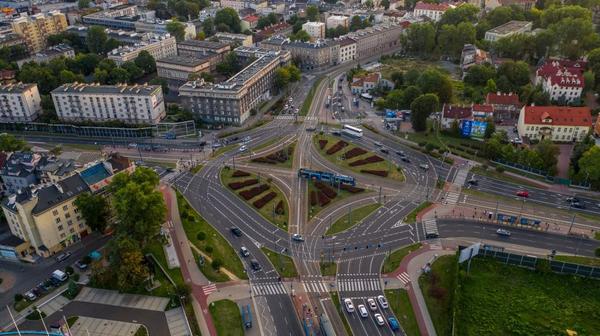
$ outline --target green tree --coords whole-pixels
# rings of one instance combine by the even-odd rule
[[[420,55],[428,55],[432,53],[436,45],[435,39],[436,35],[434,26],[430,23],[415,23],[417,24],[412,24],[405,30],[405,34],[401,34],[401,42],[404,48],[408,53]]]
[[[484,137],[485,139],[489,139],[493,136],[496,131],[495,123],[494,122],[492,118],[488,118],[486,119],[487,125],[485,130]]]
[[[438,70],[434,68],[427,68],[420,76],[417,81],[417,85],[423,93],[432,93],[436,94],[439,99],[440,104],[450,103],[453,93],[453,89],[452,84],[448,76],[442,73]]]
[[[62,84],[66,83],[81,82],[79,83],[85,82],[84,77],[80,74],[75,74],[74,72],[64,69],[66,70],[61,70],[58,77],[59,79],[59,83]]]
[[[228,26],[231,32],[237,33],[241,33],[241,21],[236,11],[232,8],[227,7],[220,10],[215,14],[214,23],[215,26],[219,26],[221,24]]]
[[[291,65],[286,66],[286,68],[290,75],[290,81],[292,82],[296,82],[300,80],[301,78],[301,73],[300,69],[293,64],[289,64]]]
[[[218,63],[216,67],[217,72],[224,75],[229,76],[233,75],[241,70],[241,64],[240,64],[236,54],[233,52],[229,52],[224,58],[222,62]]]
[[[27,63],[29,64],[24,64],[17,76],[18,80],[25,83],[37,83],[39,90],[41,94],[48,94],[57,87],[59,86],[59,82],[57,78],[48,67],[43,67],[38,64],[34,63]]]
[[[207,37],[213,35],[214,33],[214,20],[211,18],[207,18],[202,24],[202,30],[205,34]]]
[[[114,67],[109,73],[109,77],[108,82],[111,84],[127,83],[130,81],[130,77],[128,71],[120,67]]]
[[[108,84],[109,78],[109,72],[105,70],[98,68],[94,71],[93,77],[95,82],[102,84]]]
[[[305,42],[310,40],[311,36],[304,30],[300,30],[295,34],[290,35],[290,39],[296,41],[301,41]]]
[[[164,78],[160,78],[156,77],[156,78],[151,79],[149,83],[153,85],[160,85],[164,94],[168,94],[169,92],[168,82]]]
[[[108,249],[112,252],[110,270],[116,278],[117,287],[122,291],[127,292],[141,289],[151,273],[146,265],[142,250],[137,242],[131,237],[125,234],[119,234],[111,243]]]
[[[534,149],[542,160],[543,169],[547,171],[551,175],[556,175],[556,169],[557,159],[560,153],[559,147],[555,145],[552,141],[548,140],[543,140],[538,144],[536,145]]]
[[[439,98],[434,94],[428,93],[418,97],[412,102],[411,107],[411,118],[412,126],[415,131],[420,132],[427,130],[427,119],[430,115],[432,113],[438,110],[439,106]]]
[[[586,181],[590,183],[595,190],[600,189],[600,147],[596,146],[592,146],[591,148],[584,153],[578,162],[579,170],[580,170],[579,175],[582,181]]]
[[[453,8],[448,9],[442,16],[441,20],[439,22],[440,26],[447,25],[457,25],[463,22],[468,22],[475,23],[477,20],[477,15],[479,10],[476,6],[469,4],[465,4],[460,6]]]
[[[314,21],[312,22],[319,21],[319,11],[318,7],[314,6],[315,5],[311,5],[306,8],[306,16],[308,21]]]
[[[134,81],[140,78],[144,75],[144,71],[133,62],[129,61],[124,63],[121,66],[122,69],[126,70],[129,76],[130,81]]]
[[[275,72],[274,82],[274,86],[280,90],[283,90],[288,84],[290,80],[290,75],[289,71],[285,68],[283,67],[279,67]]]
[[[354,31],[361,29],[363,25],[362,19],[359,16],[355,15],[351,18],[349,26],[349,30],[353,32]]]
[[[166,28],[169,33],[175,37],[178,42],[184,40],[185,38],[185,28],[184,24],[175,19],[174,19],[167,23]]]
[[[91,0],[78,0],[78,7],[81,9],[88,8],[90,4]]]
[[[450,134],[455,137],[460,137],[461,133],[459,121],[456,119],[454,119],[451,124],[450,129]]]
[[[154,58],[149,52],[144,50],[139,53],[135,60],[135,64],[140,68],[142,69],[145,74],[148,74],[156,72],[156,63]]]
[[[389,92],[386,97],[384,103],[384,107],[392,109],[399,109],[403,108],[404,96],[403,91],[400,89],[394,89]]]
[[[497,92],[497,86],[494,80],[489,78],[484,89],[484,93],[493,93]]]
[[[409,86],[403,91],[401,107],[404,109],[408,109],[416,98],[422,95],[423,92],[416,86],[413,85]]]
[[[104,27],[100,26],[92,26],[88,29],[88,33],[86,38],[86,42],[88,49],[91,53],[98,54],[103,54],[105,51],[104,47],[107,40],[107,35]]]
[[[110,214],[110,210],[108,202],[103,196],[89,193],[83,193],[77,197],[74,203],[81,213],[87,224],[93,231],[103,232],[107,226]]]
[[[592,136],[588,134],[581,142],[576,143],[571,154],[570,163],[573,170],[573,175],[575,176],[579,175],[580,168],[579,167],[579,161],[585,152],[587,152],[591,147],[595,146],[595,141]]]
[[[0,151],[5,152],[13,152],[17,151],[28,150],[29,148],[26,143],[22,140],[17,139],[12,135],[3,132],[0,136]]]
[[[381,6],[386,10],[388,10],[390,6],[390,1],[388,0],[381,0],[380,2],[380,6]]]
[[[108,38],[104,45],[104,52],[107,53],[117,48],[121,45],[121,42],[113,38]]]
[[[554,6],[543,11],[541,17],[541,27],[549,27],[550,25],[558,23],[568,18],[571,19],[582,19],[587,20],[591,22],[592,18],[592,12],[588,9],[584,8],[580,6]]]
[[[77,54],[74,59],[77,65],[78,71],[87,76],[93,73],[95,69],[101,60],[101,56],[93,53],[89,53],[87,54]]]
[[[476,31],[474,26],[469,22],[462,22],[457,25],[443,25],[439,31],[438,44],[442,54],[450,55],[454,59],[458,59],[460,56],[463,48],[465,44],[473,44],[476,39]]]
[[[496,78],[496,70],[492,66],[485,64],[487,65],[474,65],[469,68],[464,78],[464,82],[471,85],[480,87],[486,85],[489,80]]]
[[[520,61],[515,62],[511,61],[507,61],[502,64],[498,69],[497,73],[499,78],[504,77],[506,78],[509,87],[503,87],[500,85],[500,81],[497,81],[498,88],[505,92],[520,92],[521,87],[529,83],[530,82],[529,71],[529,67],[527,63]],[[502,86],[507,85],[503,81]]]

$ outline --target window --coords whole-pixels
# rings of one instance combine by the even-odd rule
[[[63,225],[60,225],[56,228],[60,231],[64,230],[63,229]]]
[[[59,215],[58,214],[58,210],[53,210],[52,214],[55,216]]]
[[[75,229],[74,228],[70,228],[69,232],[72,233],[76,232],[75,231]]]
[[[61,219],[59,218],[55,218],[55,222],[58,223],[60,223]]]
[[[63,208],[64,212],[65,211],[68,209],[68,205],[64,205]]]

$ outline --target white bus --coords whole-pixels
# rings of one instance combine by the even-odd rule
[[[342,134],[349,136],[349,137],[360,138],[363,136],[363,130],[359,128],[349,125],[343,125],[342,130]]]

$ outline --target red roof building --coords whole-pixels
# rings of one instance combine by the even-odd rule
[[[492,106],[494,110],[494,116],[495,120],[499,122],[513,120],[512,125],[518,117],[518,113],[523,105],[520,101],[518,94],[514,93],[504,93],[498,92],[496,93],[489,93],[487,94],[485,103]]]
[[[276,24],[266,27],[259,31],[254,34],[254,41],[259,42],[269,38],[274,35],[283,35],[287,36],[293,32],[293,26],[288,23],[284,22],[279,22],[281,23]]]
[[[557,142],[564,142],[579,141],[583,140],[590,130],[592,126],[592,122],[591,111],[589,107],[548,106],[524,106],[520,112],[517,128],[520,136],[532,140],[551,140]]]
[[[472,106],[459,106],[447,104],[444,104],[442,111],[442,127],[446,129],[451,127],[452,124],[455,120],[460,122],[462,120],[473,120],[473,111]]]
[[[416,3],[413,13],[413,17],[420,17],[424,16],[436,22],[440,20],[445,11],[451,8],[455,8],[457,6],[449,3],[427,3],[420,1]]]
[[[583,74],[587,65],[585,61],[577,61],[550,59],[539,68],[537,69],[535,83],[537,85],[542,85],[543,90],[548,93],[552,101],[559,101],[564,104],[578,101],[581,97],[583,90],[585,84]]]

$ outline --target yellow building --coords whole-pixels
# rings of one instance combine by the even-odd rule
[[[30,52],[35,53],[40,51],[46,48],[48,36],[59,33],[67,29],[68,25],[66,17],[64,14],[57,11],[53,11],[45,15],[41,13],[30,16],[22,16],[16,19],[12,23],[12,27],[14,32],[23,38]]]

